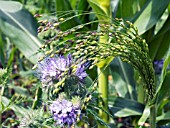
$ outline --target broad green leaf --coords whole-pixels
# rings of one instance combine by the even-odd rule
[[[127,63],[123,63],[120,59],[121,58],[115,58],[110,65],[112,78],[113,80],[113,85],[114,85],[117,92],[120,97],[129,98],[133,100],[135,100],[137,96],[136,97],[135,89],[136,91],[135,86],[135,85],[133,77],[134,75],[132,67],[128,64]]]
[[[0,29],[4,34],[10,38],[11,42],[15,44],[15,45],[25,56],[25,57],[33,63],[35,63],[39,60],[37,59],[43,54],[36,54],[38,50],[41,45],[40,41],[36,38],[36,30],[37,28],[35,19],[32,16],[27,10],[23,9],[23,7],[20,3],[12,1],[0,1]]]
[[[164,57],[167,53],[170,47],[170,35],[169,37],[170,33],[170,29],[167,33],[166,32],[162,38],[161,45],[160,43],[159,48],[156,54],[155,59],[158,60]]]
[[[75,10],[77,9],[77,5],[79,1],[80,0],[70,0],[71,7]]]
[[[139,7],[138,8],[139,4],[138,0],[119,0],[119,3],[116,17],[129,19],[131,17],[137,12]]]
[[[11,99],[5,98],[7,97],[2,96],[2,102],[4,106],[4,111],[10,109],[12,109],[15,113],[15,115],[16,113],[18,117],[19,116],[24,115],[24,112],[26,109],[22,107],[20,107],[12,103],[13,102],[9,100]]]
[[[165,58],[162,71],[160,79],[160,83],[158,87],[156,92],[156,96],[155,96],[156,98],[159,94],[159,92],[162,87],[162,85],[166,75],[168,65],[170,64],[170,46],[166,56],[165,57]]]
[[[140,9],[146,4],[147,0],[139,0],[139,7]]]
[[[157,117],[156,120],[158,122],[164,120],[170,120],[170,111],[167,112]]]
[[[0,30],[0,65],[1,63],[4,68],[5,66],[5,61],[4,48],[4,44],[2,38],[2,34]]]
[[[142,127],[148,118],[150,114],[150,106],[148,105],[146,105],[141,117],[138,122],[138,125],[142,125]]]
[[[154,60],[159,60],[164,57],[167,53],[169,49],[170,45],[170,40],[169,33],[170,35],[170,30],[168,31],[162,35],[160,36],[155,37],[149,44],[148,47],[149,45],[151,59]]]
[[[95,111],[93,111],[90,109],[85,110],[90,114],[94,116],[95,120],[99,122],[101,124],[107,126],[107,128],[110,128],[109,125],[102,120]]]
[[[140,12],[136,14],[134,19],[133,20],[134,25],[137,27],[140,35],[144,33],[148,30],[155,25],[165,11],[166,7],[167,8],[170,1],[170,0],[163,0],[165,1],[157,0],[149,0],[146,4],[141,10]]]
[[[110,0],[104,0],[106,1],[100,0],[87,0],[90,5],[91,6],[93,10],[96,14],[99,20],[107,22],[111,20],[109,18],[110,16]]]
[[[167,13],[168,17],[162,27],[158,32],[156,36],[156,37],[159,36],[163,35],[164,34],[168,31],[170,30],[170,15],[168,14]]]
[[[113,0],[115,1],[111,1],[110,5],[111,4],[112,13],[112,17],[116,17],[117,12],[119,3],[119,0]]]
[[[13,85],[11,85],[7,86],[11,89],[15,89],[14,90],[17,95],[26,96],[26,97],[30,95],[29,94],[28,90],[22,87]]]
[[[90,11],[89,9],[90,9],[89,5],[87,1],[88,0],[80,0],[77,6],[78,14],[81,14],[85,12]],[[81,23],[85,23],[89,22],[89,17],[90,13],[89,15],[85,14],[86,15],[81,15],[78,17],[81,22]]]
[[[34,71],[32,70],[29,70],[25,71],[20,71],[19,74],[23,77],[27,77],[34,74]]]
[[[115,97],[113,96],[109,98],[109,102],[110,110],[113,116],[120,117],[125,117],[135,115],[142,115],[144,109],[144,105],[135,101],[119,97]]]
[[[163,26],[157,34],[157,35],[154,36],[153,39],[151,39],[148,43],[148,44],[150,51],[149,50],[150,54],[150,55],[153,61],[156,57],[156,59],[160,59],[163,58],[163,57],[166,53],[167,52],[169,47],[170,47],[170,42],[169,44],[170,37],[168,36],[170,33],[170,15],[166,21]]]
[[[168,71],[162,84],[162,86],[159,92],[157,101],[159,106],[160,106],[162,109],[165,104],[164,105],[164,100],[166,104],[169,100],[168,101],[164,99],[166,98],[166,99],[170,97],[170,86],[169,88],[170,80],[170,71]]]
[[[159,20],[156,24],[155,27],[154,32],[155,36],[159,31],[160,29],[161,31],[161,29],[166,21],[167,21],[169,14],[168,10],[167,8]],[[168,26],[168,28],[169,28],[169,27]]]
[[[114,86],[115,89],[118,95],[118,96],[130,99],[130,95],[128,90],[127,85],[125,82],[118,73],[114,72],[110,73],[112,74],[112,77],[113,81],[111,86]]]

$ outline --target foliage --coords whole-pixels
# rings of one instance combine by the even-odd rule
[[[86,126],[93,127],[97,127],[96,122],[108,127],[121,127],[121,125],[140,127],[150,125],[149,120],[153,118],[148,116],[155,113],[157,127],[168,127],[170,122],[169,105],[170,100],[169,95],[170,72],[169,71],[170,57],[169,18],[169,0],[162,1],[158,0],[110,0],[111,9],[107,1],[97,0],[63,0],[62,2],[59,0],[44,1],[40,0],[20,0],[19,2],[13,1],[0,1],[0,74],[1,96],[0,94],[1,104],[1,127],[23,127],[23,124],[27,124],[27,127],[56,127],[48,106],[56,99],[63,90],[67,90],[67,95],[77,95],[82,97],[81,109],[83,114],[76,127]],[[70,67],[72,74],[70,75],[68,71],[64,71],[60,80],[54,81],[55,87],[45,88],[41,85],[40,80],[36,78],[33,70],[31,70],[33,64],[43,62],[47,55],[52,57],[55,53],[64,54],[72,53],[75,65],[72,63]],[[102,73],[107,67],[109,71],[109,85],[108,102],[109,110],[102,107],[98,102],[105,103],[101,96],[97,86],[97,81]],[[77,69],[76,64],[80,63],[83,64],[87,61],[91,65],[87,71],[88,76],[82,84],[83,87],[76,83],[73,88],[67,85],[69,80],[66,77],[72,78]],[[162,71],[158,74],[154,73],[154,61],[163,59]],[[97,75],[96,66],[102,61],[106,59],[107,63]],[[109,116],[111,122],[105,122],[105,119],[98,115],[98,111],[102,111]],[[76,93],[76,89],[83,90],[79,93]],[[154,105],[156,113],[151,110]],[[74,78],[71,82],[76,81]],[[31,15],[35,15],[36,19]],[[130,121],[130,125],[126,123]],[[119,122],[121,118],[123,121]],[[36,15],[37,13],[42,15]],[[123,124],[124,120],[126,124]],[[71,100],[70,96],[68,99]]]

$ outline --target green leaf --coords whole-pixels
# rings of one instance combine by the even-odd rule
[[[140,35],[144,33],[148,30],[155,25],[165,11],[166,7],[167,8],[170,1],[170,0],[163,0],[165,1],[157,0],[149,0],[139,13],[136,14],[134,19],[133,20],[134,25],[137,27]]]
[[[133,69],[129,64],[125,63],[124,63],[119,59],[121,58],[115,58],[110,65],[112,78],[113,80],[113,85],[115,88],[117,92],[120,97],[129,98],[133,100],[137,97],[135,92],[136,88],[135,90],[135,84],[134,80],[132,76],[134,76]]]
[[[40,41],[36,38],[36,32],[37,28],[36,24],[37,24],[35,20],[29,12],[23,8],[22,4],[12,1],[0,1],[0,29],[4,34],[10,38],[12,43],[14,43],[17,48],[25,55],[25,57],[33,63],[37,63],[38,59],[42,54],[36,54],[38,50],[41,45]]]
[[[71,7],[75,10],[77,9],[77,5],[79,1],[80,0],[70,0]]]
[[[86,111],[90,114],[94,116],[95,120],[102,124],[103,125],[107,126],[107,128],[110,128],[110,126],[101,119],[96,112],[91,110],[92,109],[86,109]]]
[[[81,13],[85,12],[89,11],[90,8],[88,3],[87,0],[80,0],[77,6],[79,7],[77,7],[78,13],[79,14],[83,14]],[[90,13],[89,15],[85,14],[86,15],[81,15],[78,17],[81,22],[81,23],[85,23],[89,22],[89,17]]]
[[[169,34],[170,36],[170,30],[168,31],[163,35],[157,37],[153,40],[151,41],[153,42],[149,43],[150,55],[153,61],[154,60],[159,60],[165,56],[169,49],[170,45],[170,39]]]
[[[22,107],[16,106],[18,105],[13,104],[11,100],[3,96],[2,97],[2,102],[4,105],[4,109],[5,107],[4,111],[10,109],[12,109],[17,115],[18,116],[24,115],[24,112],[26,109]]]
[[[167,52],[169,47],[170,47],[170,36],[169,38],[170,30],[170,15],[166,21],[163,26],[157,34],[157,35],[154,36],[153,39],[151,39],[148,43],[149,49],[150,49],[149,53],[150,51],[150,55],[153,61],[155,59],[159,59],[163,58],[163,57],[166,53]]]
[[[4,43],[3,43],[1,31],[0,32],[0,62],[5,69],[5,61],[4,48]]]
[[[156,120],[158,122],[164,120],[170,120],[170,111],[167,112],[157,117]]]
[[[167,33],[166,32],[162,38],[161,44],[159,45],[159,49],[156,54],[155,59],[158,59],[156,60],[163,58],[165,56],[169,49],[170,45],[170,35],[169,37],[170,33],[170,29]]]
[[[9,85],[8,87],[12,89],[14,89],[15,93],[22,96],[27,96],[25,97],[29,96],[29,94],[28,90],[22,87],[13,85]]]
[[[162,85],[166,75],[168,65],[170,64],[170,46],[166,56],[165,57],[165,58],[162,71],[160,79],[160,83],[158,87],[157,86],[156,96],[155,96],[156,98],[159,94],[159,92],[162,87]]]
[[[139,3],[138,0],[119,0],[119,3],[116,17],[123,18],[129,18],[133,16],[138,10]]]
[[[138,122],[138,125],[142,125],[142,127],[148,118],[150,114],[150,106],[148,105],[146,105],[142,115]]]
[[[155,36],[162,28],[166,21],[169,21],[167,20],[169,15],[168,9],[165,10],[165,11],[157,23],[156,23],[154,32]],[[169,28],[169,27],[168,26],[168,28]]]
[[[110,110],[113,116],[120,117],[124,117],[136,115],[142,115],[144,109],[144,105],[135,101],[119,97],[116,97],[112,96],[111,98],[110,96],[109,103],[110,107],[111,105]]]
[[[162,84],[162,86],[159,92],[158,96],[158,100],[157,101],[161,108],[163,108],[163,107],[165,104],[166,103],[170,100],[165,100],[170,98],[170,90],[169,86],[170,80],[170,71],[168,71]]]
[[[91,6],[93,10],[96,14],[99,20],[107,22],[110,21],[110,17],[109,19],[110,15],[110,0],[104,0],[106,1],[100,0],[87,0],[90,5]]]

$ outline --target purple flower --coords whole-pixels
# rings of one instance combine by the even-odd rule
[[[83,65],[78,65],[78,67],[76,71],[76,77],[77,75],[79,79],[82,80],[85,78],[86,78],[87,74],[85,71],[85,66]]]
[[[37,71],[37,76],[41,79],[42,83],[47,84],[52,84],[52,79],[58,79],[62,72],[63,72],[71,65],[71,61],[72,61],[71,55],[68,55],[66,59],[64,56],[60,55],[58,56],[56,55],[52,58],[48,57],[46,58],[42,61],[38,63],[38,67],[36,71]]]
[[[79,64],[77,70],[76,71],[76,75],[81,81],[85,79],[87,76],[87,74],[85,70],[90,66],[90,62],[86,62],[82,64]]]
[[[87,75],[85,69],[88,67],[84,64],[78,64],[76,71],[77,72],[72,72],[71,65],[75,63],[74,59],[72,58],[71,54],[67,54],[69,55],[66,57],[62,56],[64,55],[58,55],[60,56],[55,55],[53,58],[47,57],[45,59],[38,63],[38,66],[36,72],[37,72],[37,76],[41,79],[41,81],[45,86],[50,85],[52,84],[54,79],[59,80],[59,79],[61,75],[64,71],[68,70],[70,74],[69,73],[70,77],[72,75],[77,76],[80,80],[81,82]]]
[[[73,103],[72,102],[65,99],[56,99],[58,100],[54,101],[53,102],[49,108],[50,108],[51,112],[53,115],[54,120],[55,120],[57,125],[64,126],[69,126],[69,127],[74,124],[76,123],[77,119],[77,115],[80,114],[80,106],[77,106],[73,105]]]
[[[156,60],[154,61],[154,65],[155,73],[157,74],[161,74],[164,62],[164,59],[160,59],[162,60]],[[168,71],[170,68],[170,64],[167,68]]]

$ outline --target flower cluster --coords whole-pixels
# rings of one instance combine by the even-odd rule
[[[161,74],[164,62],[164,59],[160,59],[162,60],[156,60],[154,61],[154,65],[155,73],[157,74]],[[170,68],[170,64],[167,68],[168,71]]]
[[[73,72],[71,66],[71,65],[75,63],[74,59],[72,58],[71,54],[67,54],[69,55],[66,57],[62,55],[56,55],[53,57],[46,57],[45,59],[38,63],[38,66],[36,72],[37,72],[37,76],[39,77],[41,81],[45,86],[52,85],[54,79],[55,80],[59,80],[61,77],[62,73],[68,70],[69,75],[73,75],[77,77],[80,81],[84,80],[84,79],[87,75],[85,70],[87,67],[87,65],[85,64],[79,64],[76,69],[76,72]]]
[[[154,61],[154,66],[155,72],[156,74],[160,74],[161,73],[164,61],[163,59],[159,60]]]
[[[80,106],[80,101],[78,97],[77,100],[78,98],[77,103],[72,102],[63,98],[60,98],[60,97],[55,101],[53,101],[52,105],[51,103],[50,109],[53,115],[54,119],[56,122],[56,124],[62,126],[60,127],[65,126],[71,127],[70,126],[74,125],[77,120],[77,118],[80,114],[81,113]]]
[[[88,68],[89,64],[87,61],[83,61],[80,59],[75,59],[70,53],[66,56],[60,54],[58,55],[55,54],[54,56],[47,56],[42,60],[38,62],[36,69],[37,76],[38,76],[44,86],[51,87],[51,86],[55,88],[50,88],[50,89],[54,89],[52,93],[57,93],[58,99],[52,102],[52,103],[49,107],[57,126],[65,127],[66,126],[70,127],[75,124],[77,120],[81,113],[81,108],[82,104],[80,102],[81,100],[78,90],[82,91],[84,87],[80,85],[84,84],[84,79],[86,78],[87,74],[85,70]],[[57,86],[58,85],[61,83],[65,85],[61,87]],[[67,92],[67,96],[66,96],[64,92]],[[55,91],[59,89],[61,91]],[[67,97],[68,95],[69,99],[65,97]],[[86,93],[87,92],[83,93],[85,95]]]

